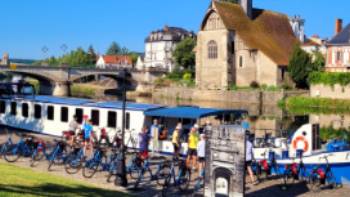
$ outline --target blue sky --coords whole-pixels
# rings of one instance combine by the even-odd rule
[[[87,48],[91,43],[99,53],[103,53],[113,40],[132,50],[139,51],[144,51],[144,39],[150,31],[160,28],[166,24],[170,26],[180,26],[197,32],[203,16],[211,0],[127,0],[123,1],[119,0],[6,0],[1,2],[0,21],[0,53],[9,52],[12,57],[19,58],[41,58],[51,55],[59,55],[64,52],[60,49],[63,44],[68,45],[68,50],[81,46]],[[345,8],[350,8],[350,0],[254,0],[254,6],[293,15],[299,14],[306,19],[306,31],[307,35],[318,34],[323,37],[331,37],[334,32],[334,22],[337,17],[343,18],[345,24],[350,23],[350,17]],[[49,49],[46,55],[41,51],[44,45]]]

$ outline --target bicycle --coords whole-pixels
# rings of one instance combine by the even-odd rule
[[[65,171],[69,174],[74,174],[78,173],[78,172],[82,167],[84,159],[84,149],[83,147],[77,148],[77,147],[69,154],[68,155],[65,164]]]
[[[113,152],[110,156],[110,162],[108,164],[108,169],[107,182],[110,183],[113,176],[117,176],[117,167],[120,160],[121,162],[121,157],[119,156],[121,156],[118,152],[114,151]]]
[[[297,181],[306,181],[307,174],[305,165],[304,164],[302,159],[302,155],[300,154],[299,158],[299,162],[298,164],[294,162],[295,163],[289,164],[291,165],[287,164],[285,165],[285,169],[283,173],[282,178],[283,184],[281,189],[284,190],[286,190],[288,185],[290,184],[294,184],[296,180]]]
[[[3,144],[1,145],[0,150],[0,158],[5,155],[8,150],[11,146],[13,146],[12,136],[10,135],[8,135],[8,137],[7,141]]]
[[[130,152],[135,152],[137,150],[138,138],[139,137],[135,137],[135,131],[133,128],[129,133],[129,137],[127,143],[125,144],[126,146],[127,147],[132,149],[133,151]],[[128,145],[131,143],[131,146]]]
[[[47,157],[47,159],[49,163],[48,167],[48,171],[51,171],[51,169],[53,165],[62,165],[65,161],[67,157],[67,154],[66,145],[64,141],[59,141],[55,140],[56,144],[54,149],[53,150]]]
[[[321,189],[321,185],[327,186],[332,189],[337,187],[336,179],[331,169],[331,166],[329,165],[328,156],[330,156],[331,155],[326,155],[324,156],[319,158],[319,160],[324,159],[325,159],[326,163],[326,166],[319,165],[312,169],[312,170],[308,178],[307,185],[310,190],[314,192],[316,192],[320,190]]]
[[[161,174],[161,177],[164,177],[164,182],[162,192],[165,195],[171,185],[176,187],[182,192],[188,189],[191,179],[191,170],[186,166],[186,162],[181,160],[173,159],[173,161],[169,164],[171,165],[164,165],[160,171],[159,174]],[[176,166],[178,166],[177,175],[176,174]]]
[[[23,136],[21,136],[20,140],[17,144],[13,144],[7,148],[7,150],[4,156],[4,159],[8,162],[12,163],[17,161],[20,157],[28,157],[32,156],[33,152],[36,147],[33,136],[25,140]]]
[[[45,157],[47,156],[46,151],[46,146],[44,141],[42,140],[38,140],[36,143],[36,145],[31,156],[30,166],[33,167],[35,167],[37,164],[39,162]]]
[[[107,162],[103,163],[103,158],[107,159],[106,158],[105,153],[104,153],[106,150],[105,151],[103,147],[95,147],[95,150],[93,155],[92,158],[86,161],[84,166],[83,169],[82,173],[85,178],[92,178],[95,174],[100,166],[104,167],[102,168],[105,169],[106,169],[106,163]]]

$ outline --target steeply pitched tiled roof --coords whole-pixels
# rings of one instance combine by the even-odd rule
[[[251,48],[260,50],[278,65],[288,65],[290,55],[293,49],[293,46],[299,42],[294,35],[287,16],[282,14],[264,10],[256,9],[253,10],[253,19],[250,19],[244,12],[241,6],[237,4],[222,2],[214,2],[214,5],[223,22],[227,29],[235,31],[245,43],[245,44]]]
[[[132,63],[132,61],[130,57],[126,55],[105,55],[103,56],[102,56],[104,60],[105,64],[123,64],[123,63],[131,65]]]
[[[350,24],[348,25],[339,33],[331,39],[328,43],[328,45],[350,45]]]

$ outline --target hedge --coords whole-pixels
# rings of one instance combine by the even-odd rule
[[[309,75],[309,79],[308,79],[310,84],[321,84],[333,86],[337,84],[339,84],[343,86],[349,85],[350,83],[350,73],[339,73],[321,72],[314,72]]]

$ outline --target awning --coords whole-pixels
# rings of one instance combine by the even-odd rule
[[[229,110],[221,109],[207,108],[203,108],[188,106],[181,106],[179,107],[170,107],[162,108],[146,111],[145,114],[146,116],[159,117],[177,118],[194,119],[204,118],[204,117],[220,115],[231,114],[237,115],[239,116],[248,112],[244,110]]]

